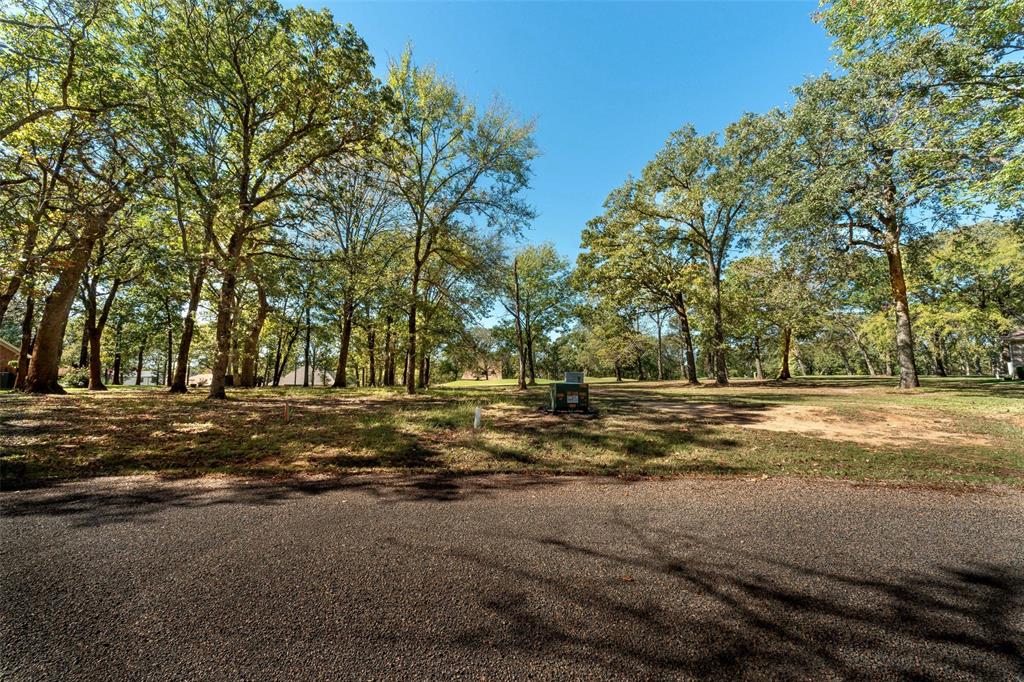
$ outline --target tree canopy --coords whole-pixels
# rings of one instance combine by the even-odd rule
[[[21,349],[13,368],[18,389],[46,394],[76,383],[98,391],[110,384],[147,382],[224,399],[230,390],[300,380],[305,385],[401,387],[410,394],[450,378],[515,376],[521,389],[571,368],[626,378],[709,379],[722,386],[738,375],[781,380],[810,373],[898,374],[900,387],[915,387],[920,373],[990,373],[1001,368],[999,336],[1024,325],[1024,99],[1020,0],[826,1],[816,17],[836,40],[835,70],[794,83],[794,104],[783,110],[744,114],[718,132],[680,121],[659,150],[615,187],[581,230],[579,254],[529,242],[531,172],[538,155],[533,126],[499,98],[484,105],[465,94],[437,65],[420,65],[410,49],[380,71],[358,31],[322,10],[283,6],[274,0],[20,0],[0,16],[0,316],[0,334]]]

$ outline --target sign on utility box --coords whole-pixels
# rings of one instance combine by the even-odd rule
[[[564,383],[571,384],[584,384],[584,372],[564,372]]]
[[[584,383],[555,383],[550,385],[550,408],[552,412],[589,412],[589,386]]]

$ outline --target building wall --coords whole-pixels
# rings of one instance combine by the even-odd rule
[[[18,361],[19,352],[16,348],[12,350],[5,344],[0,344],[0,371],[11,371],[9,367],[9,361]]]

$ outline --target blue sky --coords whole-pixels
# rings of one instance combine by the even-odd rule
[[[791,103],[791,87],[829,67],[829,37],[809,17],[816,7],[814,2],[620,2],[445,2],[326,2],[338,21],[352,23],[368,44],[381,71],[411,42],[417,63],[435,65],[482,105],[499,95],[524,119],[536,119],[536,140],[542,155],[536,162],[528,198],[539,214],[524,239],[533,242],[549,241],[574,262],[581,230],[588,219],[600,213],[604,197],[630,173],[637,173],[674,130],[691,121],[702,132],[718,130],[747,111],[759,112]]]

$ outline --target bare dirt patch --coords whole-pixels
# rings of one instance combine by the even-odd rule
[[[958,432],[954,420],[923,414],[865,412],[855,420],[832,413],[827,407],[784,405],[767,409],[766,420],[749,424],[749,428],[800,433],[831,440],[855,442],[866,445],[879,446],[907,440],[931,443],[937,445],[990,445],[989,439],[981,435]]]
[[[683,400],[640,400],[628,405],[621,405],[611,414],[604,416],[601,421],[602,428],[609,429],[642,431],[692,425],[722,425],[784,433],[793,433],[838,442],[850,442],[870,446],[880,446],[909,441],[922,444],[960,446],[967,445],[990,446],[991,442],[986,436],[958,431],[955,420],[931,414],[926,411],[905,409],[899,413],[866,410],[853,414],[839,414],[824,406],[712,403],[690,402]],[[561,416],[522,410],[501,410],[497,416],[498,426],[515,430],[544,430],[562,427],[574,420],[572,415]]]

